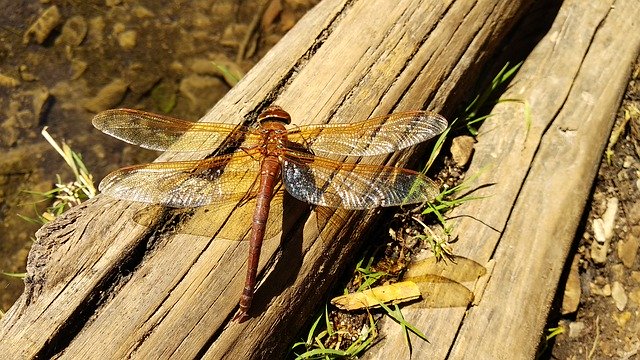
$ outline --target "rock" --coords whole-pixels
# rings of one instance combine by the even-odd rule
[[[83,105],[85,109],[96,113],[113,107],[119,103],[125,95],[128,85],[123,79],[116,79],[105,86],[92,98],[85,101]]]
[[[635,226],[637,229],[637,235],[640,236],[640,201],[636,201],[635,203],[628,208],[626,210],[627,219],[630,224],[636,224]]]
[[[153,88],[161,79],[161,77],[155,74],[137,74],[126,78],[130,79],[129,89],[130,89],[132,93],[139,95],[140,97],[145,94]]]
[[[43,87],[40,87],[25,93],[32,96],[32,100],[33,110],[34,116],[37,121],[33,126],[37,126],[40,122],[42,114],[46,112],[49,102],[50,98],[50,94],[47,88]]]
[[[261,26],[263,31],[269,29],[281,13],[283,9],[283,6],[280,0],[272,0],[267,6],[262,16],[261,22]]]
[[[56,45],[61,43],[72,46],[76,46],[80,45],[85,38],[87,34],[88,30],[88,26],[87,22],[84,17],[78,15],[72,17],[66,21],[61,31],[61,35],[56,39]]]
[[[311,0],[285,0],[285,2],[288,6],[293,8],[296,9],[303,7],[308,7],[312,5],[313,1]]]
[[[193,74],[186,77],[180,82],[179,89],[180,94],[189,100],[191,110],[195,112],[204,114],[207,110],[221,98],[223,97],[227,90],[227,86],[219,79],[215,77],[197,75]]]
[[[610,246],[610,242],[613,236],[613,231],[619,203],[618,199],[614,197],[607,200],[606,210],[605,211],[601,218],[594,219],[592,225],[593,225],[594,237],[596,241],[591,243],[591,251],[590,255],[594,262],[599,263],[604,263]]]
[[[636,307],[640,306],[640,287],[637,287],[630,291],[629,292],[628,298],[634,303]]]
[[[22,80],[30,82],[38,80],[38,79],[33,73],[29,72],[28,67],[23,64],[19,66],[18,70],[20,74],[20,76]]]
[[[457,166],[463,168],[469,161],[472,155],[474,149],[473,148],[475,141],[473,137],[466,135],[456,137],[452,141],[451,150],[452,157]]]
[[[0,73],[0,87],[4,87],[11,88],[18,86],[20,83],[20,81],[10,76]]]
[[[235,23],[227,26],[224,30],[219,42],[221,45],[226,46],[235,47],[239,46],[247,31],[249,27],[245,24],[235,24]]]
[[[614,197],[607,200],[607,207],[605,212],[602,216],[603,221],[605,238],[610,241],[613,236],[613,231],[618,210],[619,200]]]
[[[632,316],[631,312],[627,311],[625,311],[619,314],[616,313],[612,314],[614,319],[619,327],[622,328],[626,328],[626,326],[628,322],[632,317]]]
[[[138,18],[150,18],[154,16],[155,15],[152,11],[145,7],[140,5],[138,5],[133,8],[132,13]]]
[[[106,25],[104,18],[102,16],[98,16],[93,18],[89,22],[88,37],[88,42],[97,47],[101,47],[104,40],[104,32]]]
[[[216,75],[219,71],[215,64],[212,60],[205,58],[197,58],[192,60],[190,67],[195,73],[199,74]]]
[[[609,267],[609,278],[613,280],[614,281],[624,281],[627,277],[624,265],[619,263],[614,263],[616,264],[611,264]]]
[[[217,56],[212,59],[200,58],[193,60],[190,67],[195,73],[202,74],[213,75],[224,79],[227,84],[232,87],[244,76],[244,73],[238,64],[222,55],[223,56]]]
[[[617,281],[614,281],[611,290],[611,295],[614,301],[616,306],[619,311],[623,311],[626,306],[628,299],[628,298],[621,283]]]
[[[207,29],[211,27],[212,26],[210,17],[208,15],[202,14],[195,14],[193,18],[192,17],[191,22],[195,28],[202,29]],[[205,36],[209,35],[209,32],[205,31],[202,35]]]
[[[570,314],[576,312],[578,308],[580,301],[581,293],[582,295],[581,288],[579,270],[578,268],[579,264],[579,256],[580,255],[576,254],[573,259],[568,277],[565,286],[561,309],[562,315]]]
[[[284,10],[280,16],[280,20],[279,31],[284,32],[286,32],[292,28],[296,24],[297,20],[296,16],[294,12],[290,10]]]
[[[61,16],[58,7],[54,5],[45,10],[35,22],[28,28],[23,37],[23,42],[26,46],[29,42],[32,36],[38,44],[42,44],[50,34],[61,22]]]
[[[235,15],[236,9],[236,5],[231,2],[225,1],[215,1],[211,7],[210,15],[217,21],[215,22],[219,22],[222,20],[227,19]]]
[[[87,62],[78,59],[75,59],[71,60],[71,79],[74,80],[80,78],[82,75],[86,70],[88,66]]]
[[[597,242],[601,244],[605,244],[606,238],[604,227],[604,221],[600,218],[596,218],[592,220],[592,225],[594,233],[594,237]]]
[[[606,297],[611,295],[611,286],[608,284],[606,284],[601,288],[596,285],[592,283],[589,284],[589,285],[591,293],[595,295],[605,296]]]
[[[585,327],[585,323],[578,321],[574,322],[570,322],[569,325],[569,329],[568,336],[571,338],[575,338],[580,336]]]
[[[596,240],[591,243],[590,255],[591,259],[596,263],[601,264],[605,262],[607,257],[607,255],[609,248],[609,244],[610,243],[606,242],[603,244],[599,244]]]
[[[621,260],[625,267],[629,268],[633,268],[638,253],[638,249],[640,244],[638,238],[631,233],[627,233],[627,239],[619,241],[617,244],[617,252],[618,256]]]
[[[12,147],[16,145],[20,137],[19,127],[17,124],[17,116],[8,116],[0,125],[0,145],[3,145],[5,147]],[[0,193],[0,195],[5,195],[3,194]]]
[[[137,32],[134,30],[127,30],[129,31],[124,31],[122,32],[117,35],[118,43],[122,48],[127,50],[131,49],[135,47],[137,43]]]
[[[174,61],[170,64],[169,65],[169,70],[178,74],[184,74],[186,73],[186,69],[184,65],[180,62],[178,61]]]
[[[113,24],[112,31],[112,36],[116,36],[117,38],[117,35],[125,31],[126,30],[126,26],[124,23],[120,22],[117,22]]]

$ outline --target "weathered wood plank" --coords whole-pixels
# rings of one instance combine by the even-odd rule
[[[243,284],[247,251],[247,242],[214,241],[208,238],[174,233],[171,222],[162,222],[147,229],[131,220],[143,205],[99,197],[70,211],[41,230],[29,258],[26,292],[4,318],[0,330],[0,352],[9,358],[61,357],[72,358],[197,358],[278,358],[321,300],[361,241],[355,234],[363,234],[375,218],[374,212],[345,214],[328,228],[319,227],[301,206],[285,210],[284,219],[296,223],[302,215],[297,231],[281,241],[266,241],[261,263],[263,281],[254,300],[254,319],[242,324],[229,323]],[[425,107],[439,112],[457,104],[506,32],[529,5],[526,1],[446,1],[326,0],[309,13],[202,121],[234,122],[252,121],[261,109],[273,102],[285,107],[297,124],[360,120],[378,114]],[[370,159],[375,163],[404,164],[406,157]],[[192,158],[203,154],[164,155],[161,160]],[[223,225],[249,229],[249,221]]]
[[[425,309],[404,311],[406,319],[427,332],[429,343],[413,338],[413,358],[492,359],[533,359],[542,336],[553,297],[595,176],[633,63],[640,49],[640,3],[632,0],[584,3],[576,0],[564,1],[551,28],[528,57],[503,98],[523,100],[532,114],[528,119],[523,104],[508,102],[498,104],[480,131],[468,175],[480,174],[476,185],[492,185],[478,189],[473,195],[485,198],[464,204],[452,214],[459,239],[454,253],[480,261],[495,260],[495,267],[479,305],[465,313],[465,309]],[[388,321],[382,331],[389,338],[365,358],[409,358],[408,350],[396,325]]]

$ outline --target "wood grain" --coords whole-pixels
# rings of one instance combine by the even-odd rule
[[[218,241],[209,238],[178,233],[170,215],[161,211],[162,220],[147,228],[131,220],[144,205],[114,200],[101,196],[71,210],[40,230],[29,257],[25,293],[3,318],[0,333],[0,353],[11,359],[49,358],[55,354],[61,358],[232,358],[281,358],[303,324],[307,322],[360,244],[376,217],[375,212],[342,213],[324,227],[300,205],[285,207],[283,219],[293,222],[295,231],[282,239],[265,242],[261,263],[262,282],[254,299],[254,319],[242,324],[230,323],[242,287],[248,247],[247,242]],[[310,12],[201,121],[248,123],[269,104],[276,103],[289,112],[296,124],[347,122],[396,111],[425,108],[446,114],[459,104],[502,39],[529,5],[527,1],[447,1],[325,0]],[[405,164],[410,151],[398,156],[367,159],[376,164]],[[164,154],[160,160],[196,158],[206,154]],[[249,229],[251,221],[211,225]]]
[[[427,332],[428,343],[413,337],[413,358],[454,359],[533,359],[544,331],[553,298],[614,121],[616,112],[640,47],[640,4],[636,1],[609,1],[586,4],[576,0],[563,2],[550,30],[529,55],[503,98],[522,101],[500,103],[492,110],[492,115],[480,130],[468,175],[480,174],[475,184],[481,187],[472,195],[484,198],[466,203],[451,213],[459,239],[454,253],[480,261],[493,261],[495,266],[478,306],[468,309],[423,309],[403,312],[407,320]],[[366,359],[409,358],[408,346],[397,346],[405,340],[397,325],[388,320],[381,331],[388,338],[374,350],[367,353]],[[528,31],[525,24],[520,31]]]

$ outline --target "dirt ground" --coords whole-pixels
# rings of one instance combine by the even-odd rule
[[[560,326],[565,332],[555,338],[550,357],[556,359],[640,359],[640,262],[637,257],[640,240],[640,161],[640,59],[634,66],[622,103],[618,111],[616,123],[608,151],[603,156],[591,199],[583,218],[583,227],[578,230],[573,262],[567,272],[564,293],[559,294],[558,298],[561,309],[550,317],[549,328]]]
[[[48,191],[52,186],[57,173],[67,182],[71,175],[61,159],[41,137],[40,130],[46,125],[56,140],[64,139],[81,154],[97,181],[116,167],[153,160],[158,154],[124,144],[101,134],[91,126],[91,117],[98,111],[114,107],[133,107],[193,120],[198,119],[234,85],[230,75],[247,72],[318,0],[272,0],[263,8],[255,3],[220,0],[74,1],[0,0],[4,12],[0,16],[0,147],[4,155],[0,162],[0,271],[23,272],[34,231],[40,226],[24,222],[16,213],[32,216],[44,207],[21,190]],[[640,237],[640,154],[640,66],[637,62],[618,116],[619,135],[615,144],[603,159],[590,203],[585,211],[583,228],[578,231],[572,267],[567,266],[564,291],[559,291],[557,305],[550,317],[548,328],[561,327],[565,331],[542,344],[548,348],[541,358],[568,359],[637,359],[639,350],[640,262],[636,259]],[[22,292],[22,280],[0,275],[0,309],[6,311]],[[28,31],[41,18],[39,31]]]

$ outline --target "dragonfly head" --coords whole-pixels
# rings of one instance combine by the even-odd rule
[[[259,123],[263,124],[262,123],[271,121],[280,122],[288,125],[291,123],[291,119],[290,115],[279,106],[275,105],[271,105],[259,115],[257,119]]]

